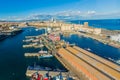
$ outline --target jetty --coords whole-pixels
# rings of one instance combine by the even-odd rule
[[[25,53],[24,56],[27,57],[38,57],[42,55],[38,53],[37,53]]]
[[[52,57],[54,56],[48,53],[25,53],[24,56],[27,57],[34,57],[43,58],[47,58]]]
[[[44,71],[40,70],[42,71],[32,70],[28,70],[27,69],[26,76],[31,77],[33,73],[37,72],[44,75],[49,72],[49,75],[56,76],[60,74],[60,71],[48,71],[42,70]],[[68,76],[67,75],[68,72],[62,72],[63,77],[64,76]]]
[[[23,48],[40,48],[45,46],[41,44],[39,46],[36,42],[36,44],[33,44],[23,45]]]

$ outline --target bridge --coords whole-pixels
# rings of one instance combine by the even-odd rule
[[[50,40],[46,38],[48,37],[42,37],[43,42],[44,40],[45,47],[46,45],[48,49],[51,50],[54,56],[69,70],[75,74],[76,74],[76,75],[79,79],[80,80],[120,80],[120,66],[116,65],[116,64],[105,59],[96,55],[81,48],[76,46],[71,47],[71,46],[62,47],[62,46],[58,49],[56,49],[54,43],[49,41]]]

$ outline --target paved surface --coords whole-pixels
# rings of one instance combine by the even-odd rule
[[[102,77],[102,80],[120,80],[120,74],[119,70],[120,66],[117,65],[98,56],[96,58],[96,54],[94,57],[94,54],[87,52],[89,51],[82,50],[84,51],[80,50],[81,48],[74,46],[76,47],[71,48],[73,47],[67,47],[66,49],[62,48],[58,51],[59,55],[67,61],[67,65],[68,63],[71,64],[72,68],[77,71],[75,72],[78,73],[76,72],[82,73],[77,76],[81,76],[81,74],[83,74],[82,77],[83,75],[86,79],[84,80],[101,80]],[[106,63],[107,61],[108,63],[108,64]]]

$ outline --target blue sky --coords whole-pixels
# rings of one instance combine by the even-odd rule
[[[98,15],[103,16],[101,15],[110,17],[107,15],[113,16],[113,17],[117,15],[118,16],[120,16],[120,0],[0,0],[0,19],[3,18],[14,17],[12,18],[17,17],[24,17],[29,15],[29,16],[33,14],[37,14],[46,13],[46,14],[51,13],[51,14],[70,11],[76,11],[81,13],[79,14],[87,17],[90,13],[91,16],[91,14],[96,16],[97,17]],[[85,14],[87,15],[82,15]]]

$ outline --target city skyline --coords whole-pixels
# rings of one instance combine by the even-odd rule
[[[82,18],[88,19],[92,19],[109,18],[120,18],[120,9],[119,11],[120,5],[119,6],[120,0],[90,0],[92,1],[88,0],[30,0],[32,1],[26,0],[11,0],[13,1],[7,0],[2,0],[0,1],[2,4],[0,6],[0,19],[22,19],[30,17],[35,15],[44,14],[56,15],[69,16],[74,16],[72,15],[77,16],[75,15],[80,16],[82,16]]]

